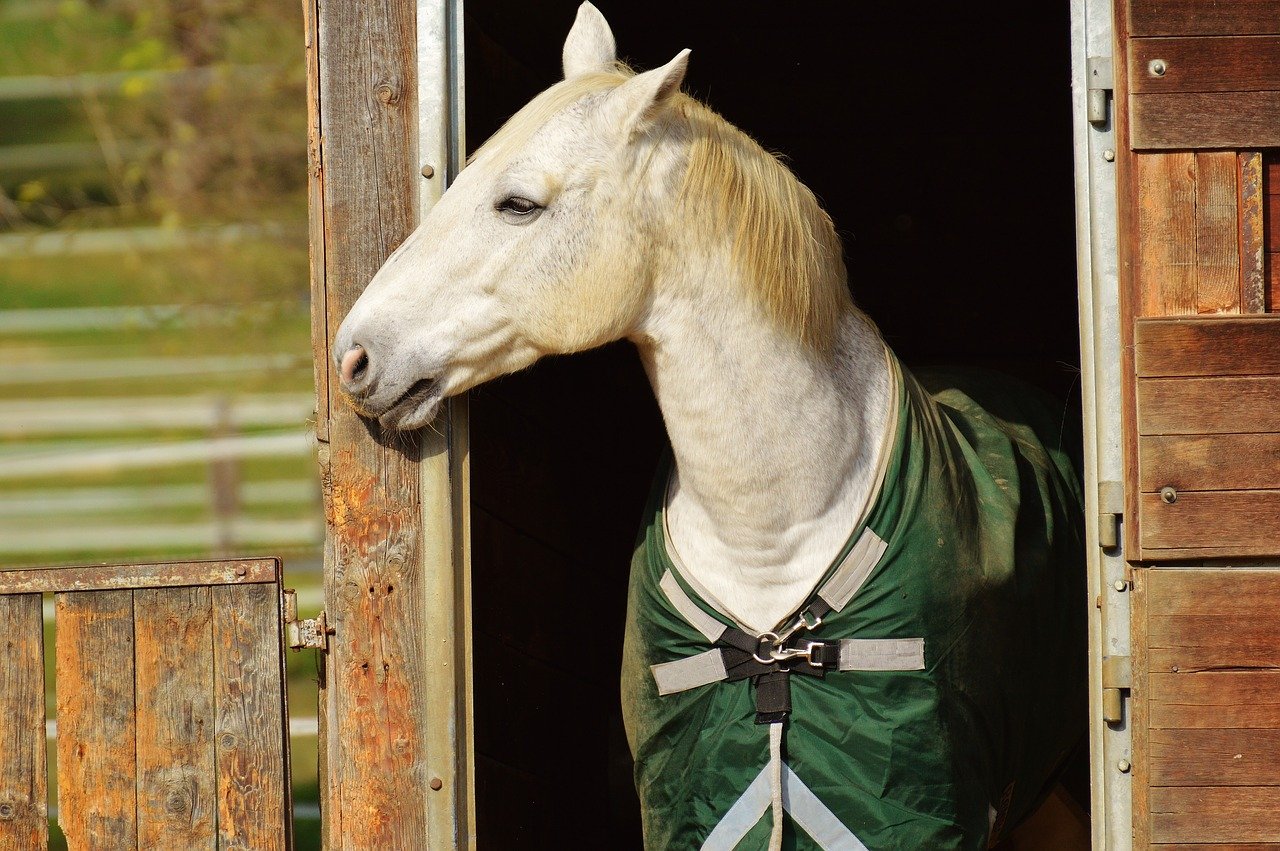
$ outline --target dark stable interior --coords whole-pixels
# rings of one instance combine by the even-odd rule
[[[620,56],[642,70],[663,64],[682,48],[693,49],[685,88],[784,158],[827,207],[842,235],[853,295],[905,362],[976,362],[1024,375],[1066,398],[1079,391],[1070,102],[1069,10],[1067,4],[846,3],[598,1],[617,38]],[[623,342],[593,353],[549,360],[473,392],[471,406],[476,789],[479,839],[486,848],[640,848],[639,819],[619,705],[618,675],[629,558],[664,434],[658,410],[632,347]],[[472,151],[537,92],[559,79],[561,48],[578,0],[469,0],[466,5],[466,133]]]

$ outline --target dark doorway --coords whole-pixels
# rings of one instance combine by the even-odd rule
[[[904,360],[985,361],[1031,377],[1063,394],[1073,391],[1078,356],[1070,99],[1069,10],[1066,4],[934,4],[600,2],[624,58],[643,69],[663,64],[684,46],[693,50],[686,88],[785,158],[829,209],[844,239],[853,294]],[[619,707],[618,676],[627,568],[642,505],[664,439],[659,415],[634,352],[627,345],[549,362],[477,390],[471,397],[477,797],[480,842],[491,848],[639,848],[639,825]],[[560,78],[560,49],[578,0],[550,0],[536,4],[469,0],[466,24],[467,133],[472,150],[533,95]]]

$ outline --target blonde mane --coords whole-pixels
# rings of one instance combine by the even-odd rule
[[[669,111],[665,125],[658,130],[688,140],[687,166],[679,197],[688,223],[704,230],[708,239],[732,233],[732,254],[759,305],[781,327],[821,354],[832,351],[841,317],[855,310],[848,289],[841,244],[832,222],[811,191],[797,180],[787,167],[745,133],[697,100],[680,92]],[[526,144],[532,135],[554,116],[588,96],[614,89],[635,74],[620,62],[614,70],[584,75],[559,83],[538,95],[503,127],[476,154],[489,150],[501,157],[512,155]]]

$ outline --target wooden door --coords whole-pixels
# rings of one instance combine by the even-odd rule
[[[35,569],[0,572],[0,633],[7,645],[0,669],[0,706],[5,732],[0,741],[0,847],[17,850],[47,848],[46,707],[43,596],[54,595],[58,822],[71,848],[154,848],[291,849],[292,833],[280,563],[272,558],[224,561]]]
[[[1131,590],[1132,708],[1133,847],[1239,847],[1280,849],[1280,773],[1275,758],[1280,737],[1280,662],[1274,614],[1280,595],[1280,340],[1276,174],[1280,130],[1280,4],[1258,0],[1122,0],[1116,4],[1115,75],[1122,351],[1124,361],[1125,551]]]

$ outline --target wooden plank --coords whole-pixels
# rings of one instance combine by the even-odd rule
[[[1280,373],[1280,317],[1267,315],[1244,315],[1240,316],[1145,318],[1137,320],[1135,331],[1135,368],[1140,377],[1168,377],[1191,376],[1214,377],[1237,375],[1275,375]]]
[[[1158,611],[1162,617],[1176,617],[1199,616],[1209,613],[1219,617],[1240,618],[1256,615],[1259,605],[1265,606],[1267,600],[1280,600],[1280,569],[1228,568],[1148,571],[1148,591],[1152,611]]]
[[[1136,150],[1201,149],[1223,148],[1248,149],[1280,146],[1280,123],[1274,119],[1280,112],[1280,91],[1256,92],[1182,93],[1137,93],[1130,96],[1131,145]]]
[[[273,582],[279,571],[279,560],[272,558],[243,559],[112,565],[53,567],[0,571],[0,594],[29,593],[52,593],[80,591]]]
[[[1144,554],[1167,548],[1225,547],[1223,554],[1280,555],[1280,490],[1181,492],[1173,504],[1165,504],[1159,494],[1142,494],[1139,499],[1143,526],[1141,539]]]
[[[431,675],[422,614],[429,591],[423,563],[423,510],[420,485],[421,435],[386,433],[359,418],[335,393],[328,394],[328,443],[319,447],[327,520],[325,587],[326,612],[333,628],[324,681],[326,791],[322,810],[327,847],[427,848],[443,842],[427,836],[429,788],[427,683]],[[390,253],[407,238],[415,225],[420,163],[416,161],[417,114],[415,6],[406,3],[380,4],[341,0],[309,6],[314,16],[318,82],[309,89],[319,121],[321,187],[313,187],[312,236],[323,237],[323,301],[313,301],[315,357],[332,371],[331,341],[347,311]]]
[[[1280,310],[1280,252],[1272,252],[1267,255],[1268,272],[1267,277],[1267,287],[1266,306],[1269,311],[1275,311]],[[1280,226],[1273,226],[1271,230],[1280,230]]]
[[[1280,34],[1280,10],[1273,0],[1231,0],[1227,2],[1206,2],[1202,0],[1128,0],[1129,35],[1134,36],[1224,35],[1233,34]]]
[[[332,374],[328,361],[327,294],[325,271],[325,219],[323,158],[321,154],[322,134],[320,115],[320,66],[317,0],[305,0],[302,4],[304,16],[303,22],[307,100],[307,138],[309,237],[309,275],[311,314],[311,335],[313,355],[313,377],[316,394],[315,431],[318,442],[327,443],[330,400],[329,380]]]
[[[128,590],[60,593],[55,597],[59,823],[70,848],[100,849],[135,848],[137,843],[133,593]]]
[[[1264,220],[1264,207],[1263,156],[1261,151],[1249,151],[1238,154],[1239,221],[1238,225],[1240,269],[1241,309],[1243,313],[1260,314],[1266,311],[1266,232]]]
[[[1150,614],[1149,578],[1154,571],[1147,569],[1133,569],[1132,574],[1132,594],[1130,602],[1130,642],[1132,658],[1132,684],[1129,707],[1132,716],[1128,719],[1131,736],[1131,745],[1133,778],[1131,819],[1134,849],[1147,849],[1150,845],[1151,820],[1150,811],[1150,732],[1149,723],[1151,694],[1149,677],[1148,644],[1148,627]]]
[[[251,851],[292,848],[289,841],[288,778],[286,753],[287,731],[283,691],[281,629],[278,585],[259,584],[241,587],[227,586],[212,589],[215,726],[214,735],[218,848]]]
[[[1136,39],[1130,41],[1128,67],[1130,91],[1135,93],[1156,92],[1168,93],[1266,91],[1280,89],[1280,36],[1249,36]],[[1155,74],[1150,68],[1155,61],[1163,64],[1163,74]]]
[[[1237,185],[1238,165],[1236,152],[1199,152],[1195,154],[1196,170],[1195,224],[1196,232],[1196,310],[1200,313],[1239,312],[1241,307],[1239,242],[1238,236],[1239,194]]]
[[[1252,599],[1253,611],[1219,613],[1206,608],[1205,614],[1175,615],[1156,614],[1150,618],[1148,641],[1150,645],[1148,659],[1151,671],[1168,673],[1234,669],[1280,669],[1280,622],[1273,618],[1258,618],[1257,611],[1272,611],[1280,606],[1280,592],[1273,586]]]
[[[39,594],[0,595],[0,640],[3,644],[3,655],[0,659],[0,757],[0,847],[17,851],[34,851],[48,846],[45,714],[42,602]]]
[[[1186,378],[1143,378],[1138,381],[1139,433],[1143,435],[1253,433],[1280,431],[1280,376],[1258,376]]]
[[[215,848],[217,808],[215,780],[212,623],[209,587],[135,590],[137,812],[139,848]]]
[[[1265,217],[1268,229],[1266,235],[1267,249],[1272,252],[1280,251],[1280,223],[1280,202],[1280,193],[1273,192],[1266,196],[1266,206]]]
[[[1280,843],[1232,843],[1195,844],[1173,843],[1159,845],[1159,851],[1280,851]]]
[[[1195,229],[1196,159],[1193,153],[1140,155],[1135,158],[1137,189],[1137,240],[1138,262],[1136,280],[1142,316],[1198,313],[1195,302]]]
[[[1265,489],[1280,488],[1280,433],[1256,434],[1178,435],[1140,437],[1139,487],[1143,493],[1154,493],[1166,486],[1173,486],[1178,492]]]
[[[1151,790],[1152,812],[1152,837],[1155,842],[1280,842],[1280,788],[1271,786],[1253,787],[1234,787],[1156,787]]]
[[[1209,672],[1150,673],[1149,726],[1153,729],[1189,729],[1274,728],[1280,726],[1280,670]]]
[[[1156,729],[1149,733],[1152,786],[1280,786],[1280,729]]]

